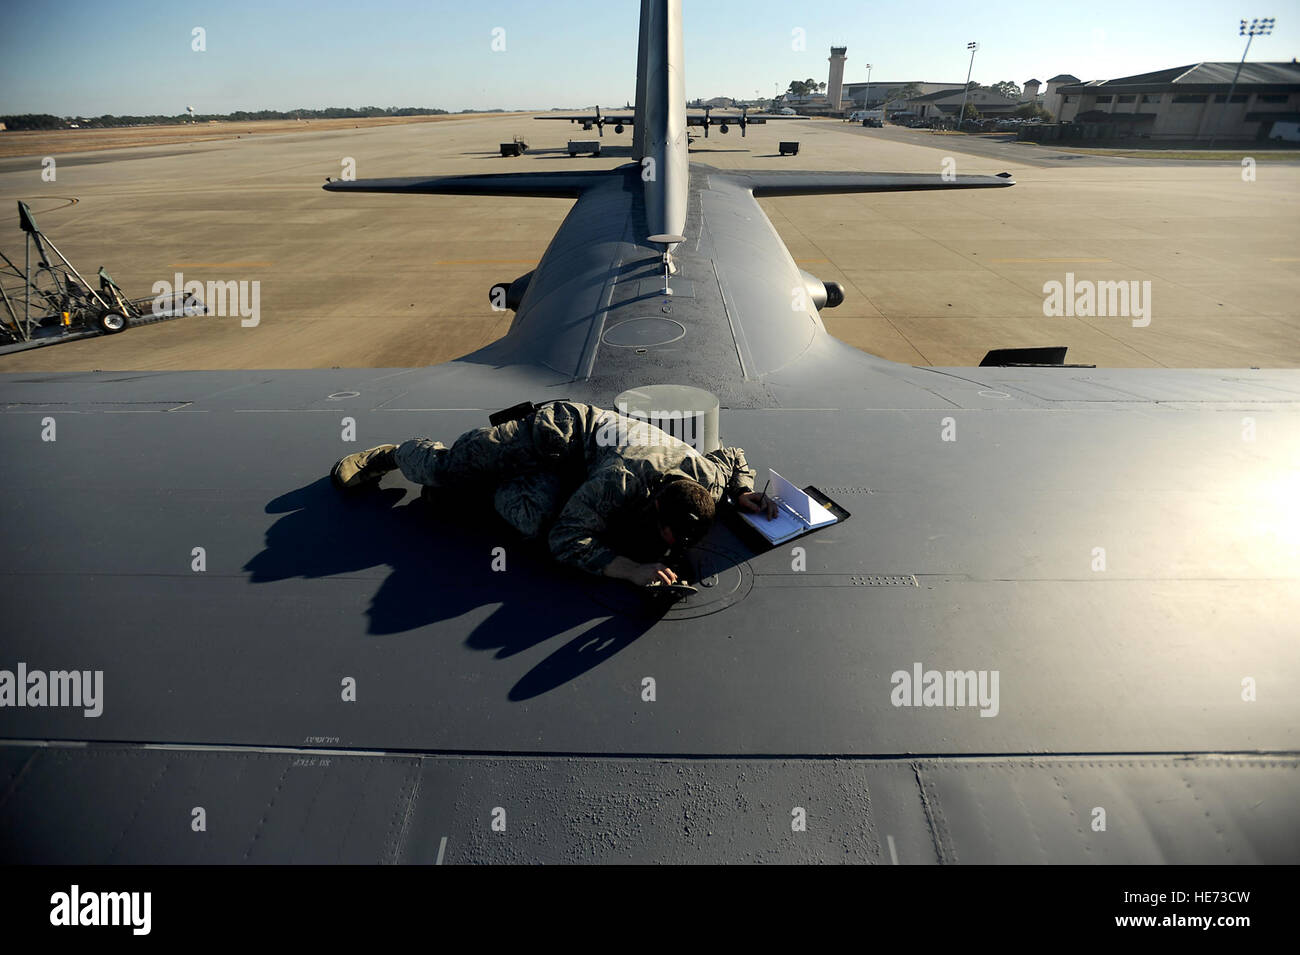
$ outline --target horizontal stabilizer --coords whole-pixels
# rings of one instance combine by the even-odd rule
[[[330,180],[323,187],[326,191],[348,192],[531,197],[577,197],[585,190],[606,181],[612,176],[622,176],[621,170],[603,171],[562,171],[535,173],[509,173],[455,176],[417,177],[357,180]]]
[[[753,172],[724,173],[724,177],[751,190],[755,197],[768,197],[932,190],[945,189],[993,188],[1015,185],[1014,180],[1006,173],[995,176],[955,176],[947,178],[938,173],[880,173],[793,171],[761,171]]]

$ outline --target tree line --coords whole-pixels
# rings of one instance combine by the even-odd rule
[[[438,108],[365,106],[360,108],[332,107],[321,109],[238,111],[225,114],[193,114],[193,122],[353,118],[392,117],[430,115],[448,115],[450,111]],[[167,125],[190,122],[192,117],[187,113],[172,115],[153,115],[143,116],[106,114],[98,117],[63,117],[45,114],[0,115],[0,121],[8,130],[36,130],[63,129],[75,124],[83,128],[102,128],[156,125]],[[496,113],[503,109],[487,110],[462,110],[461,113]]]
[[[1018,101],[1023,93],[1020,85],[1012,81],[1000,81],[986,87],[975,81],[967,83],[968,90],[988,89],[996,92],[1013,101]],[[793,80],[787,88],[787,96],[802,97],[814,95],[825,90],[827,84],[810,78],[805,80]],[[891,92],[886,103],[905,101],[920,94],[920,87],[915,83],[909,83]]]

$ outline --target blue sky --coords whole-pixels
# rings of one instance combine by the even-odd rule
[[[634,95],[637,0],[525,2],[395,2],[250,0],[135,2],[67,0],[54,3],[7,4],[0,42],[0,113],[46,112],[61,115],[181,113],[188,105],[200,112],[361,105],[528,109],[603,104],[620,106]],[[1236,30],[1240,17],[1273,16],[1279,21],[1273,35],[1255,39],[1249,59],[1287,61],[1300,54],[1300,0],[1231,3],[1188,0],[1059,2],[869,3],[834,0],[812,3],[765,0],[684,0],[687,96],[769,96],[796,78],[826,79],[828,46],[848,45],[847,81],[863,81],[870,61],[873,80],[964,81],[969,40],[981,42],[972,79],[985,83],[1071,73],[1085,80],[1125,75],[1205,60],[1238,60],[1244,45]],[[206,30],[206,53],[191,50],[192,28]],[[505,29],[505,51],[491,50],[494,28]],[[807,50],[792,50],[793,29],[805,30]]]

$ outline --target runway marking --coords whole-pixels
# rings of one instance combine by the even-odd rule
[[[1108,258],[993,258],[988,261],[999,263],[1072,263],[1076,262],[1099,263],[1106,263],[1114,260]]]
[[[441,839],[435,865],[442,865],[443,863],[444,855],[448,837],[444,836]]]
[[[892,864],[897,866],[899,863],[894,839],[892,835],[887,835],[888,846]]]
[[[55,199],[63,201],[63,205],[50,207],[46,209],[40,210],[42,215],[51,212],[60,210],[76,204],[80,201],[78,197],[50,196],[42,195],[31,196],[28,201],[33,201],[39,199]],[[5,221],[12,219],[16,220],[18,218],[16,215],[12,217],[6,217]]]

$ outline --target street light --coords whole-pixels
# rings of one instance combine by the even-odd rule
[[[866,66],[868,77],[866,89],[866,95],[864,99],[864,108],[870,108],[870,76],[873,66],[869,62]]]
[[[958,117],[958,129],[960,130],[964,117],[964,109],[969,91],[970,77],[973,70],[973,61],[975,53],[979,47],[978,42],[971,42],[967,44],[967,48],[971,53],[970,62],[966,84],[964,89],[962,102]]]
[[[1215,130],[1210,139],[1209,145],[1213,146],[1219,130],[1222,124],[1223,117],[1231,104],[1232,96],[1248,51],[1255,36],[1271,34],[1275,18],[1253,18],[1248,25],[1245,19],[1240,20],[1239,35],[1247,36],[1248,40],[1243,55],[1234,75],[1230,90],[1224,105],[1224,111],[1220,113],[1215,125]]]

